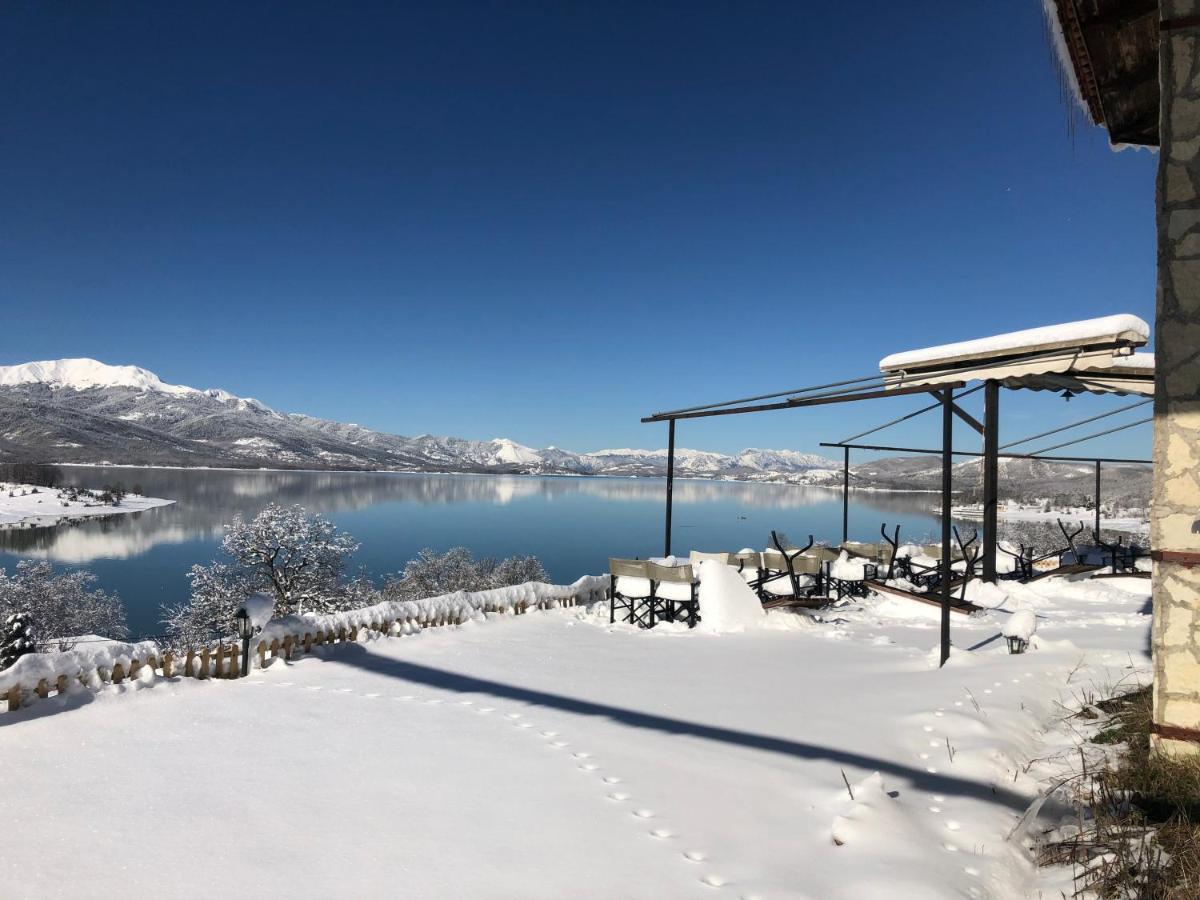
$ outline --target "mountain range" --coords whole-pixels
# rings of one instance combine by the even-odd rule
[[[221,389],[204,390],[165,383],[156,374],[140,367],[108,365],[91,359],[63,359],[0,367],[0,459],[66,463],[114,463],[138,465],[209,466],[541,474],[652,476],[665,474],[666,450],[610,449],[582,454],[553,447],[534,449],[504,438],[482,441],[428,435],[402,436],[300,414],[279,412],[254,399],[238,397]],[[828,473],[838,464],[824,457],[787,450],[748,449],[733,455],[677,448],[675,469],[682,475],[770,480]]]
[[[553,447],[534,449],[505,438],[482,441],[429,435],[401,436],[301,414],[279,412],[258,401],[217,389],[202,390],[163,382],[157,375],[141,367],[108,365],[92,359],[63,359],[0,367],[0,461],[292,469],[319,469],[562,475],[657,476],[665,475],[667,450],[609,449],[579,453]],[[841,485],[841,461],[791,450],[748,449],[732,454],[676,448],[676,473],[685,477]],[[1091,465],[1003,459],[1002,483],[1011,497],[1043,497],[1058,494],[1091,495]],[[886,458],[853,466],[851,476],[854,486],[890,490],[934,490],[941,481],[936,456]],[[1130,466],[1114,479],[1106,478],[1132,501],[1149,495],[1148,470]],[[979,481],[979,461],[958,463],[955,487],[968,490]]]

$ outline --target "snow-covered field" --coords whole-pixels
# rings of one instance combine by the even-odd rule
[[[1090,528],[1094,522],[1094,510],[1083,507],[1074,507],[1045,510],[1040,506],[1029,506],[1010,501],[997,505],[998,519],[1012,521],[1026,521],[1053,522],[1060,520],[1069,524],[1081,522]],[[1130,514],[1113,516],[1101,513],[1101,526],[1108,529],[1146,534],[1150,531],[1147,517]],[[952,506],[952,517],[962,519],[983,519],[983,509],[981,505]]]
[[[171,504],[171,500],[127,494],[117,506],[99,500],[100,491],[80,492],[76,496],[69,490],[0,482],[0,526],[22,524],[51,525],[63,519],[116,515],[135,512]]]
[[[955,652],[945,669],[934,668],[938,612],[898,598],[874,598],[815,620],[785,612],[772,612],[759,628],[719,635],[665,625],[649,632],[608,625],[607,608],[533,612],[395,638],[325,647],[290,664],[275,662],[239,682],[160,679],[45,700],[0,718],[0,817],[9,822],[0,867],[0,895],[11,897],[219,890],[230,895],[492,897],[735,897],[888,898],[1058,896],[1064,872],[1037,873],[1013,827],[1075,738],[1063,711],[1112,684],[1145,676],[1149,581],[1054,579],[999,590],[978,585],[970,599],[997,607],[976,618],[953,617]],[[1007,656],[1000,630],[1017,607],[1034,611],[1033,651]]]

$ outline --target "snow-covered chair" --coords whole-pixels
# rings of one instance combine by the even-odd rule
[[[732,565],[733,554],[728,552],[703,552],[692,550],[689,555],[689,562],[694,567],[698,567],[700,563],[706,560],[711,560],[720,562],[727,565]]]
[[[878,552],[877,545],[868,545],[856,542],[844,542],[837,551],[830,550],[827,552],[836,554],[835,558],[825,561],[825,575],[828,593],[840,600],[847,596],[863,598],[868,596],[870,591],[868,582],[878,578]]]
[[[821,593],[824,578],[823,574],[824,564],[819,556],[799,552],[789,553],[779,550],[766,550],[761,555],[761,575],[755,587],[761,600],[765,603],[787,599],[805,600]]]
[[[875,542],[863,542],[845,541],[839,546],[851,557],[865,561],[864,570],[866,579],[874,579],[878,578],[880,568],[888,566],[891,560],[892,552],[892,546]]]
[[[691,629],[699,619],[699,609],[698,586],[692,565],[668,566],[648,562],[647,569],[651,585],[651,600],[650,627],[658,620],[674,621],[685,621]]]
[[[1129,571],[1135,570],[1138,557],[1146,555],[1146,551],[1137,544],[1126,545],[1124,536],[1118,536],[1115,543],[1104,541],[1100,534],[1094,530],[1092,531],[1094,543],[1101,550],[1104,558],[1114,574]]]
[[[747,583],[754,587],[761,577],[761,554],[757,551],[745,549],[731,554],[730,565],[736,568],[738,572]]]
[[[649,565],[646,561],[617,558],[609,558],[610,576],[609,600],[610,604],[610,623],[615,623],[618,610],[626,610],[621,619],[644,628],[653,627],[654,615],[653,585],[650,578]]]

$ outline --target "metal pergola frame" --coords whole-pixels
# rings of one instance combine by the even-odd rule
[[[984,486],[982,570],[984,579],[996,579],[996,561],[999,458],[1019,458],[1092,462],[1096,465],[1097,531],[1099,524],[1100,465],[1104,462],[1144,463],[1148,460],[1087,457],[1056,457],[999,452],[999,393],[1002,386],[1012,389],[1065,390],[1067,397],[1073,392],[1126,393],[1130,379],[1142,390],[1142,374],[1108,381],[1103,371],[1088,371],[1075,380],[1069,370],[1005,376],[978,378],[982,363],[974,362],[956,381],[954,366],[926,374],[937,381],[921,380],[913,384],[896,383],[894,374],[885,373],[809,387],[656,413],[642,418],[641,423],[667,422],[668,426],[664,555],[671,555],[675,441],[677,420],[744,414],[921,394],[931,394],[938,402],[854,437],[861,437],[933,409],[941,409],[941,450],[892,447],[841,442],[821,445],[843,447],[843,540],[848,539],[849,459],[851,448],[941,455],[940,664],[949,658],[952,560],[952,472],[954,455],[982,457]],[[956,415],[984,438],[984,452],[974,453],[953,450],[953,422]],[[982,387],[984,391],[984,422],[979,422],[955,402]],[[1034,352],[1017,356],[1022,364],[1063,357],[1062,348],[1049,352]],[[1046,449],[1055,449],[1110,433],[1102,432]],[[965,386],[966,380],[983,380],[983,384],[954,394]],[[1122,412],[1125,408],[1084,420],[1088,422]],[[1047,435],[1043,433],[1005,446],[1011,446]],[[1153,373],[1143,382],[1153,388]],[[1087,350],[1095,354],[1098,345],[1090,345]],[[1112,345],[1128,349],[1123,341]]]
[[[1100,531],[1101,477],[1102,464],[1152,465],[1154,461],[1147,459],[1111,457],[1054,456],[1038,454],[996,453],[996,458],[1029,459],[1056,462],[1092,463],[1095,468],[1095,489],[1094,530],[1098,535]],[[848,540],[848,530],[849,456],[852,449],[872,451],[938,455],[940,450],[889,445],[873,445],[844,442],[820,442],[819,447],[843,448],[843,520],[842,541]],[[986,453],[954,450],[952,455],[987,459]],[[994,567],[991,579],[985,570],[985,580],[994,580]],[[1131,424],[1145,424],[1141,421]],[[987,500],[985,491],[985,512]]]

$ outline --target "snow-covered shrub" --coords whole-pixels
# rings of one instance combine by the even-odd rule
[[[29,618],[27,614],[19,612],[11,615],[5,620],[3,632],[0,636],[0,670],[6,669],[12,665],[22,656],[36,651],[35,640]]]
[[[535,556],[514,556],[499,562],[492,558],[476,560],[467,548],[455,547],[440,555],[430,548],[422,549],[415,558],[409,561],[402,572],[389,578],[383,589],[383,597],[388,600],[412,600],[443,595],[461,591],[475,592],[530,582],[544,582],[548,578],[540,561]]]
[[[171,636],[180,646],[194,646],[208,641],[215,635],[230,635],[237,606],[253,593],[264,592],[274,596],[277,616],[308,612],[329,613],[365,605],[378,600],[373,587],[360,576],[346,583],[342,578],[346,560],[359,546],[355,541],[321,516],[308,514],[302,506],[283,507],[272,503],[248,523],[238,516],[227,527],[222,547],[231,562],[215,561],[206,566],[194,565],[188,575],[192,589],[189,601],[164,609],[164,621]]]
[[[97,634],[113,638],[124,638],[127,634],[124,609],[119,597],[95,587],[96,575],[85,570],[73,570],[56,574],[48,561],[22,560],[12,575],[0,568],[0,616],[8,616],[18,612],[27,613],[31,627],[41,642],[40,649],[68,649],[71,645],[70,637],[86,634]]]

